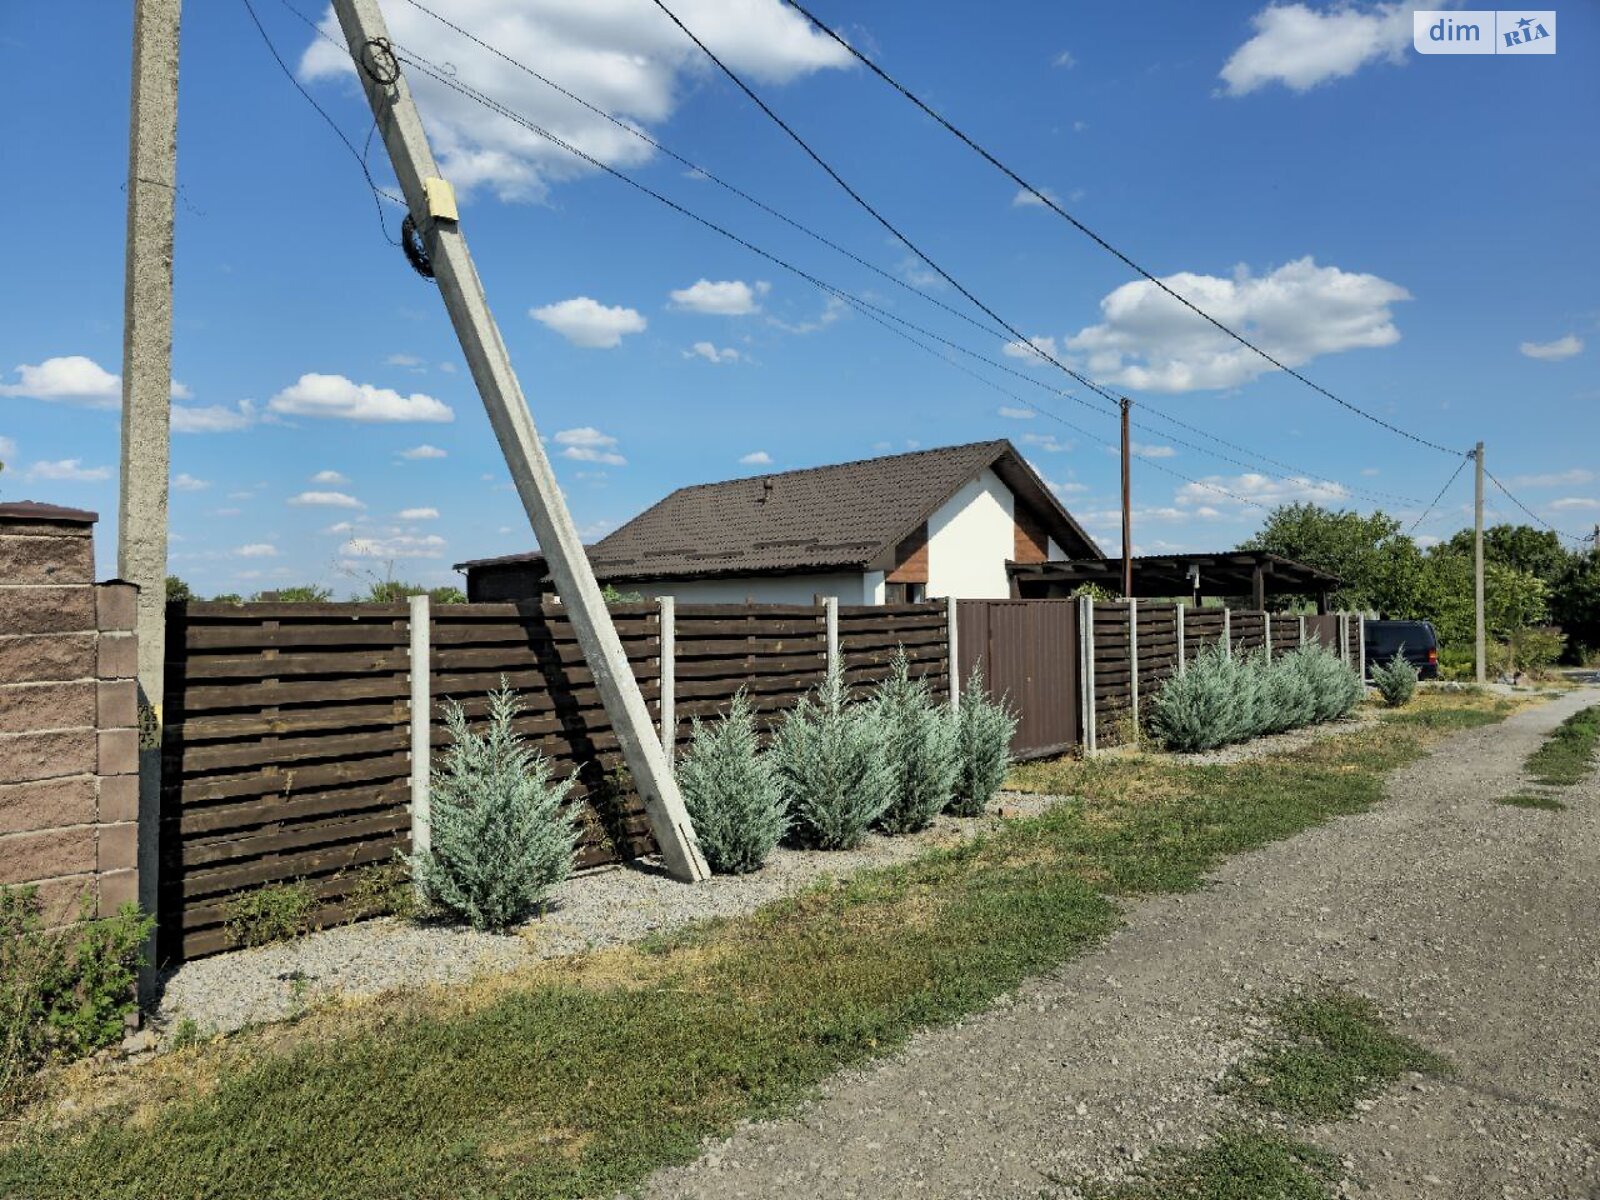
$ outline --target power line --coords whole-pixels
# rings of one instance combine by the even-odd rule
[[[1539,524],[1559,536],[1581,544],[1591,539],[1567,532],[1556,527],[1535,512],[1514,495],[1491,473],[1485,468],[1484,473],[1502,494],[1523,512]]]
[[[1128,267],[1233,340],[1253,352],[1278,369],[1355,414],[1400,436],[1427,447],[1453,456],[1460,453],[1398,426],[1337,395],[1287,364],[1196,305],[1064,209],[1043,190],[1036,188],[979,143],[936,111],[862,52],[847,42],[797,0],[785,0],[821,32],[835,42],[882,80],[1047,208],[1054,212]],[[654,1],[665,10],[661,0]]]
[[[931,304],[989,335],[1005,337],[1006,331],[991,327],[866,259],[667,146],[634,125],[619,118],[538,71],[417,0],[407,0],[414,8],[491,54],[744,201],[849,259],[921,300]],[[1136,419],[1134,426],[1205,455],[1254,471],[1266,463],[1290,473],[1335,484],[1349,494],[1378,502],[1396,500],[1410,504],[1419,503],[1414,498],[1351,487],[1252,450],[1168,414],[1148,401],[1141,406],[1164,421],[1251,457],[1254,461],[1244,461],[1157,430]],[[978,355],[981,361],[1107,416],[1116,415],[994,361]],[[315,32],[343,52],[344,48],[286,0],[281,1]],[[1113,399],[1108,390],[1089,381],[1089,385],[1107,399]],[[1044,355],[1029,343],[1030,351]]]
[[[1447,491],[1459,476],[1467,463],[1473,459],[1470,454],[1463,458],[1449,478],[1422,514],[1412,524],[1408,530],[1408,535],[1414,533],[1438,505]]]
[[[261,38],[280,70],[300,94],[317,112],[337,136],[356,161],[373,196],[380,227],[386,240],[393,246],[401,244],[390,236],[384,218],[382,201],[386,199],[404,207],[404,201],[377,186],[368,165],[366,155],[358,150],[343,130],[300,82],[284,60],[267,32],[250,0],[241,0]],[[285,6],[295,11],[285,0]],[[295,13],[305,21],[304,15]]]

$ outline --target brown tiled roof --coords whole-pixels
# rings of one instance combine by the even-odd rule
[[[1070,556],[1099,555],[1098,549],[1008,441],[1002,439],[681,488],[587,550],[598,579],[617,580],[882,567],[897,545],[983,468],[993,468],[1021,499],[1039,514],[1049,534]],[[526,554],[461,563],[460,568],[531,562],[542,556]]]
[[[33,520],[91,524],[98,522],[98,514],[91,511],[31,501],[0,502],[0,517]]]

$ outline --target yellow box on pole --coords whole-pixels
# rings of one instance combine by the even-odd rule
[[[431,177],[423,181],[426,200],[430,217],[436,220],[458,221],[457,203],[452,185],[444,178]]]

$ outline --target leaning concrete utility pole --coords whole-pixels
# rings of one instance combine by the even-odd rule
[[[127,218],[118,553],[118,576],[137,585],[137,676],[141,714],[138,859],[140,904],[148,914],[156,911],[157,856],[160,792],[160,731],[163,697],[167,540],[177,102],[181,0],[135,0],[134,13]]]
[[[418,113],[390,44],[377,0],[334,0],[334,7],[431,268],[519,494],[597,686],[668,869],[676,878],[695,883],[710,875],[663,750],[544,450],[457,220],[453,191],[439,174]]]
[[[1486,681],[1485,569],[1484,558],[1484,443],[1480,440],[1474,449],[1475,479],[1474,570],[1475,621],[1475,678],[1480,685]]]

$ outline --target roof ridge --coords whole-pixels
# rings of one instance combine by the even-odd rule
[[[1001,447],[1009,444],[1009,438],[994,438],[965,443],[874,456],[866,458],[779,471],[772,471],[722,480],[683,485],[668,495],[765,479],[773,479],[862,466],[869,464],[936,454],[947,454],[984,447]]]

